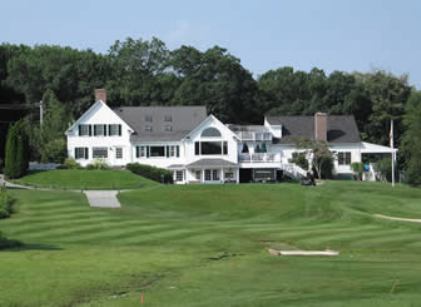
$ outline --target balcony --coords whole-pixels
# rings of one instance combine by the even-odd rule
[[[243,131],[239,131],[238,130],[237,135],[242,141],[272,141],[272,134],[268,132],[259,132]]]
[[[268,163],[281,162],[281,158],[280,154],[266,153],[256,153],[252,154],[239,154],[239,155],[238,159],[240,163]]]

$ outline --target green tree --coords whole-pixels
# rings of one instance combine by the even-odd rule
[[[405,118],[404,120],[406,128],[403,144],[403,151],[406,158],[406,169],[407,181],[412,185],[418,186],[421,185],[421,92],[414,92],[410,97],[407,104]]]
[[[19,121],[10,127],[7,138],[6,147],[5,170],[5,175],[10,178],[18,178],[24,175],[28,169],[29,159],[29,150],[28,141],[24,124],[24,121]]]
[[[295,141],[297,148],[302,149],[306,156],[306,159],[311,162],[312,167],[316,173],[317,177],[320,179],[330,177],[333,165],[333,154],[330,150],[327,142],[318,140],[312,140],[305,138],[297,138]]]
[[[257,85],[250,72],[243,68],[239,59],[228,53],[226,49],[215,46],[202,53],[191,47],[182,47],[172,52],[172,64],[174,71],[178,74],[181,79],[181,83],[175,92],[174,103],[182,105],[193,105],[202,104],[206,105],[209,112],[215,115],[223,121],[240,123],[260,121],[264,110],[258,108],[256,104],[257,92]]]
[[[41,127],[37,126],[36,128],[31,127],[33,141],[32,146],[38,149],[40,158],[42,162],[51,162],[62,163],[66,156],[66,149],[65,132],[71,122],[71,118],[63,103],[60,102],[53,91],[47,90],[43,97],[44,109],[44,120]]]

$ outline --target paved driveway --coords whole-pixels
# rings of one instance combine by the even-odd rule
[[[117,198],[118,191],[95,191],[91,190],[89,191],[84,191],[85,194],[88,200],[90,206],[96,208],[121,208],[121,205]]]

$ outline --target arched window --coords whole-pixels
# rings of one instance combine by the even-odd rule
[[[213,127],[210,127],[202,131],[201,137],[221,137],[221,134],[219,130]]]

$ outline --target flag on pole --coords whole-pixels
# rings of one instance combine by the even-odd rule
[[[390,144],[390,148],[393,149],[394,147],[394,131],[393,133],[394,128],[394,124],[393,120],[391,120],[390,125],[389,140]]]
[[[394,141],[394,123],[392,118],[390,126],[390,131],[389,135],[391,152],[391,160],[392,178],[392,187],[396,186],[395,185],[395,160]]]

